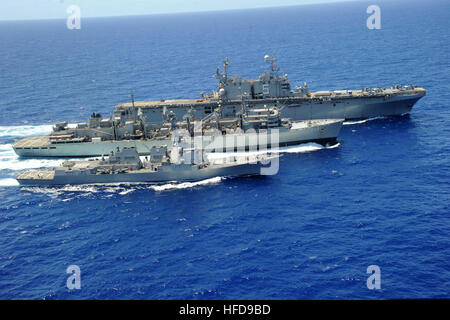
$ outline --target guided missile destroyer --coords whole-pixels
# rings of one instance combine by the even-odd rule
[[[168,182],[197,181],[220,176],[230,177],[256,175],[264,175],[264,168],[270,167],[270,162],[278,156],[267,156],[239,157],[211,160],[202,160],[198,163],[192,163],[184,158],[184,149],[178,145],[173,145],[172,150],[168,152],[167,146],[153,146],[149,156],[142,161],[135,148],[124,148],[111,153],[108,158],[68,161],[63,162],[59,167],[51,169],[27,170],[19,174],[16,178],[21,185],[36,185],[40,186],[53,185],[82,184],[138,183],[153,183]]]

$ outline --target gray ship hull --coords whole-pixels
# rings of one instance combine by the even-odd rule
[[[357,120],[378,117],[398,116],[410,113],[414,105],[421,97],[406,98],[404,97],[394,97],[389,100],[382,98],[374,98],[356,99],[352,101],[329,102],[329,101],[309,103],[304,103],[296,105],[291,105],[283,110],[283,116],[298,120],[303,119],[324,119],[322,118],[336,119]]]
[[[175,165],[161,169],[160,171],[140,170],[135,172],[131,172],[114,174],[89,174],[55,175],[55,171],[51,170],[31,170],[20,174],[17,178],[20,185],[31,186],[48,186],[86,184],[100,184],[123,183],[151,183],[176,182],[199,181],[220,176],[223,177],[230,177],[260,175],[262,166],[260,163],[246,163],[246,164],[215,167],[210,167],[201,169],[196,165]]]
[[[325,120],[305,121],[293,123],[292,129],[288,130],[285,128],[278,129],[278,140],[272,137],[271,133],[259,135],[255,140],[255,134],[229,134],[222,136],[202,136],[203,148],[210,152],[234,151],[247,150],[256,150],[262,148],[295,145],[310,142],[316,142],[324,145],[335,143],[343,122],[342,118],[334,120]],[[23,139],[13,144],[13,148],[18,155],[22,157],[92,157],[110,154],[113,151],[127,147],[135,147],[140,155],[147,155],[153,146],[166,145],[171,149],[172,143],[171,139],[166,139],[152,140],[148,139],[142,140],[129,140],[90,142],[68,143],[63,143],[51,144],[48,136],[42,137],[31,137]]]
[[[147,155],[153,146],[166,145],[170,148],[172,147],[172,142],[170,139],[152,140],[130,140],[112,141],[88,142],[51,144],[48,136],[42,136],[38,137],[31,137],[23,139],[19,142],[23,143],[18,148],[17,144],[13,144],[13,148],[17,155],[24,157],[42,157],[46,158],[57,157],[69,157],[73,158],[80,157],[92,157],[105,155],[109,155],[112,151],[116,151],[118,147],[121,149],[125,147],[135,147],[140,155]]]
[[[283,118],[288,118],[294,121],[299,121],[321,119],[334,119],[357,120],[378,117],[398,116],[410,113],[415,103],[426,95],[426,90],[421,88],[403,92],[403,91],[387,89],[379,93],[369,94],[361,91],[331,92],[327,91],[313,93],[311,97],[289,97],[271,98],[249,101],[250,109],[278,106],[282,106],[280,113]],[[126,110],[131,113],[135,112],[139,109],[146,118],[147,123],[157,124],[163,122],[163,107],[169,112],[173,112],[178,118],[182,118],[190,109],[194,110],[195,118],[201,119],[207,116],[213,110],[219,106],[219,102],[206,100],[200,101],[185,99],[187,100],[173,100],[162,102],[155,101],[143,102],[135,102],[134,108],[131,104],[127,103],[116,106],[115,110],[119,113]],[[224,118],[233,118],[236,114],[236,110],[240,110],[242,100],[231,100],[221,103],[221,107]]]

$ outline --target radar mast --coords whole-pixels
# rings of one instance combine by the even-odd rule
[[[280,68],[275,66],[275,61],[278,59],[274,56],[265,55],[264,58],[265,62],[269,64],[270,64],[270,68],[272,76],[273,75],[278,76],[278,71],[280,71]]]

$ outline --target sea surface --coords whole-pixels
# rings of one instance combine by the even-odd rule
[[[351,299],[450,298],[450,61],[450,1],[376,1],[381,9],[381,31],[366,28],[368,2],[357,2],[220,12],[109,18],[81,19],[81,30],[67,30],[65,20],[0,22],[0,299]],[[74,186],[54,188],[19,187],[14,178],[22,169],[55,166],[61,159],[20,160],[15,156],[10,144],[24,136],[48,134],[56,121],[85,122],[94,111],[108,116],[116,104],[129,101],[130,88],[134,90],[136,100],[200,97],[200,91],[211,92],[217,83],[213,75],[224,57],[230,57],[230,73],[255,78],[266,69],[264,54],[277,55],[277,63],[296,85],[306,81],[311,90],[354,89],[371,86],[388,87],[394,83],[413,84],[427,88],[427,95],[416,104],[409,116],[382,118],[347,123],[342,129],[337,148],[323,148],[313,144],[293,147],[281,158],[279,174],[273,176],[231,179],[220,177],[194,183]],[[81,270],[81,290],[68,290],[66,267],[77,264]],[[381,271],[381,290],[369,290],[366,285],[369,265],[378,265]]]

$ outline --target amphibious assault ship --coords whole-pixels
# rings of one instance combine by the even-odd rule
[[[218,159],[209,161],[203,159],[198,163],[193,163],[185,158],[185,150],[178,145],[173,145],[172,150],[168,152],[167,146],[155,146],[151,148],[150,155],[142,161],[135,148],[124,148],[113,153],[107,158],[71,161],[65,161],[58,167],[51,169],[28,170],[20,173],[16,178],[21,185],[48,185],[128,183],[142,182],[147,183],[193,181],[197,181],[220,176],[232,177],[264,174],[264,168],[269,167],[271,160],[278,157],[259,156],[234,158]],[[188,151],[191,155],[192,150]]]
[[[228,76],[228,59],[224,60],[222,73],[218,66],[215,75],[219,82],[216,90],[197,99],[185,99],[135,102],[119,104],[114,109],[114,116],[127,115],[134,117],[139,113],[150,124],[159,124],[163,118],[163,110],[171,111],[178,117],[182,117],[188,110],[194,109],[196,119],[201,119],[220,107],[223,118],[235,118],[243,100],[251,108],[259,109],[264,106],[269,107],[275,106],[282,109],[282,116],[293,121],[317,119],[337,119],[354,120],[385,116],[403,115],[410,112],[414,104],[426,94],[426,90],[412,85],[394,85],[389,88],[364,88],[356,90],[323,91],[311,92],[306,83],[293,89],[287,75],[279,75],[280,68],[275,65],[276,58],[265,55],[264,58],[270,69],[262,74],[256,79],[244,79],[239,76]]]

